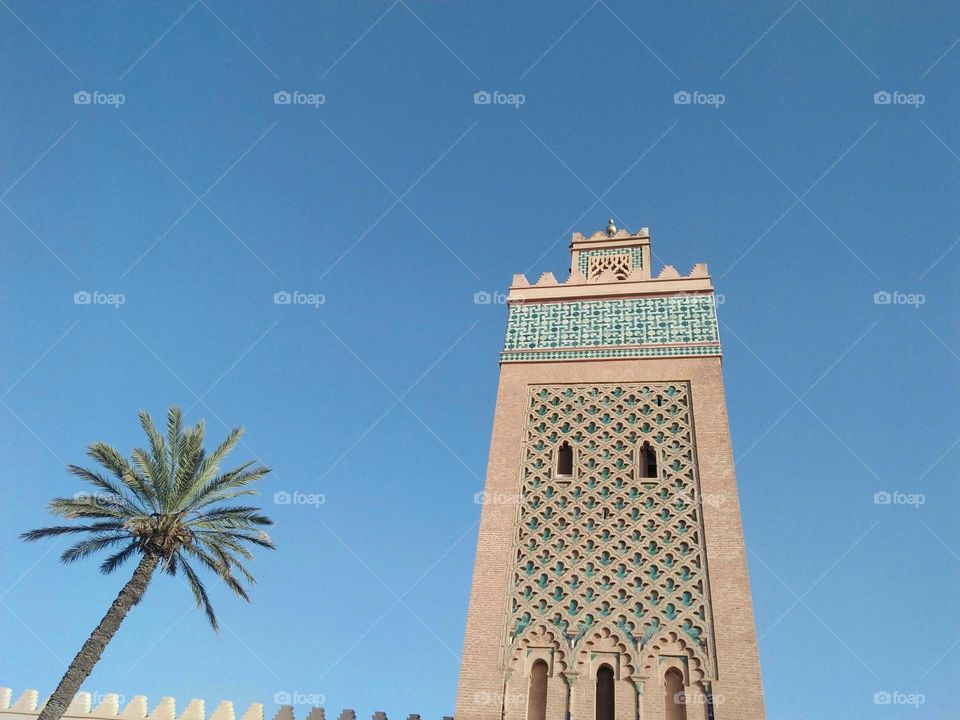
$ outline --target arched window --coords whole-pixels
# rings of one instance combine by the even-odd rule
[[[639,478],[657,478],[658,476],[656,451],[649,443],[644,442],[639,450]]]
[[[597,674],[596,700],[595,704],[596,712],[595,711],[596,720],[614,720],[615,699],[614,682],[614,674],[609,665],[603,665],[598,669]]]
[[[675,668],[671,668],[667,670],[664,678],[665,698],[665,720],[686,720],[687,717],[684,700],[684,686],[682,674]]]
[[[535,662],[531,670],[527,708],[527,720],[545,720],[546,714],[548,665],[544,660],[540,659]]]
[[[557,476],[573,476],[573,450],[569,443],[565,441],[560,446],[557,453]]]

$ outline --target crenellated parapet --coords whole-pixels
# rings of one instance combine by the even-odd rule
[[[98,697],[96,704],[90,692],[80,692],[74,698],[64,715],[64,720],[265,720],[264,704],[253,703],[241,714],[237,714],[231,701],[221,701],[208,716],[205,701],[192,698],[178,715],[176,699],[163,696],[151,711],[146,696],[138,695],[124,704],[120,694],[108,694]],[[36,689],[29,689],[22,692],[14,702],[11,688],[0,688],[0,720],[34,720],[46,704],[39,702],[40,695]],[[294,706],[281,704],[269,717],[273,720],[296,720]],[[326,720],[325,710],[321,707],[313,707],[303,716],[305,720]],[[357,720],[356,711],[346,708],[338,715],[338,720]],[[388,720],[386,713],[379,711],[372,714],[372,720]],[[410,714],[406,720],[420,720],[420,714]]]
[[[706,264],[699,263],[683,276],[673,265],[666,265],[654,276],[651,265],[651,239],[647,227],[635,233],[615,229],[611,224],[605,233],[595,233],[588,237],[575,232],[571,246],[571,272],[562,283],[550,272],[545,272],[532,284],[522,273],[514,276],[507,299],[509,309],[507,334],[500,362],[517,362],[720,355],[714,291]]]
[[[511,294],[508,299],[520,301],[532,299],[561,298],[578,294],[601,295],[640,294],[652,294],[677,291],[712,291],[707,265],[699,262],[684,276],[672,265],[665,265],[655,277],[647,277],[641,269],[635,269],[625,273],[623,277],[618,277],[613,270],[608,268],[601,271],[589,280],[575,268],[564,281],[560,282],[552,272],[544,272],[535,283],[531,284],[524,274],[514,274],[510,288]],[[573,292],[544,292],[524,293],[523,291],[532,288],[546,290],[552,288],[557,289],[579,288]],[[678,280],[683,284],[658,284]],[[632,283],[643,283],[643,287],[632,287]]]

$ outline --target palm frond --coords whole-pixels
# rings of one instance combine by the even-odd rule
[[[144,477],[138,473],[131,463],[114,448],[106,443],[98,442],[90,445],[86,454],[107,469],[145,505],[154,511],[158,510],[156,495]]]
[[[185,433],[174,484],[174,494],[170,504],[174,507],[179,507],[183,499],[197,484],[197,475],[205,458],[203,447],[204,435],[204,424],[202,419],[196,426]]]
[[[181,410],[176,406],[171,406],[168,411],[167,426],[167,442],[170,454],[171,465],[174,469],[179,465],[179,461],[182,455],[184,440],[183,420]]]
[[[115,534],[113,535],[92,537],[78,542],[63,552],[60,557],[61,561],[65,563],[71,563],[86,557],[96,552],[113,546],[120,542],[129,541],[129,536],[125,534]]]
[[[219,469],[219,465],[229,452],[233,449],[243,436],[244,431],[242,427],[238,427],[231,430],[227,437],[224,440],[214,451],[206,456],[197,474],[197,482],[202,485],[206,484],[212,478],[216,475]]]
[[[37,529],[23,533],[20,537],[25,541],[31,541],[68,534],[74,534],[88,532],[96,534],[108,532],[118,532],[123,531],[124,527],[123,523],[115,522],[103,522],[88,525],[56,526]]]
[[[268,535],[261,531],[255,533],[246,533],[234,531],[212,530],[196,530],[196,534],[203,537],[214,536],[224,536],[251,543],[260,547],[271,549],[276,549]]]
[[[162,512],[168,508],[167,497],[169,493],[164,479],[166,475],[166,467],[164,463],[158,464],[151,453],[141,448],[136,448],[131,452],[131,456],[139,469],[145,477],[145,481],[156,495],[157,512]]]
[[[48,504],[49,511],[53,514],[60,515],[69,519],[80,518],[100,518],[125,520],[138,515],[121,505],[110,502],[108,498],[96,498],[80,496],[76,498],[54,498]]]
[[[88,482],[96,488],[103,491],[114,502],[125,507],[134,512],[143,512],[144,508],[141,499],[135,496],[131,497],[127,491],[127,486],[122,483],[118,483],[105,477],[101,474],[86,468],[74,465],[68,465],[67,470],[73,475]]]
[[[212,555],[196,545],[184,546],[184,551],[197,558],[212,571],[236,594],[249,602],[249,596],[244,588],[234,576],[232,572],[233,567],[239,567],[240,563],[221,548],[214,544],[205,545]]]
[[[100,572],[104,574],[109,574],[120,567],[125,561],[137,554],[140,549],[139,543],[135,541],[129,543],[124,549],[110,556],[103,561],[100,566]]]
[[[170,493],[171,477],[168,450],[163,435],[156,429],[150,416],[145,410],[140,410],[139,415],[141,426],[148,438],[150,446],[149,454],[142,450],[135,451],[135,459],[137,451],[142,454],[142,458],[137,458],[139,464],[145,461],[155,481],[157,494],[162,508],[167,507],[167,499]],[[144,468],[145,474],[148,469]]]
[[[230,507],[217,508],[199,515],[196,519],[189,521],[188,525],[200,527],[208,523],[219,523],[226,529],[248,527],[252,525],[272,525],[273,521],[268,517],[260,513],[260,508],[249,506],[236,506]]]
[[[243,546],[240,542],[221,533],[222,534],[203,536],[200,538],[201,542],[213,542],[226,548],[231,552],[236,554],[248,561],[253,559],[253,554],[249,549]]]
[[[180,561],[189,585],[193,593],[198,606],[203,608],[212,627],[216,632],[219,629],[215,613],[211,604],[205,587],[188,562],[181,556]]]
[[[198,510],[228,498],[229,493],[240,491],[244,494],[256,494],[245,491],[247,486],[261,479],[270,472],[270,468],[260,465],[255,465],[252,460],[234,469],[215,477],[199,488],[186,501],[193,510]]]
[[[239,543],[229,538],[219,535],[201,538],[201,542],[206,546],[212,549],[215,547],[228,558],[231,569],[237,569],[249,583],[256,584],[256,580],[244,565],[235,555],[238,555],[246,560],[253,560],[253,554]]]
[[[257,491],[247,488],[248,489],[230,490],[220,490],[208,495],[206,493],[200,503],[196,501],[190,506],[193,511],[198,511],[215,504],[235,499],[241,497],[250,497],[258,495]]]

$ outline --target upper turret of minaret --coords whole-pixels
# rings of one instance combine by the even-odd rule
[[[697,264],[684,276],[671,264],[653,274],[650,230],[644,226],[634,233],[616,226],[612,218],[604,229],[587,237],[580,233],[572,234],[570,275],[561,283],[551,272],[543,273],[534,284],[521,274],[515,275],[508,295],[509,314],[506,340],[502,362],[720,354],[713,286],[705,264]]]

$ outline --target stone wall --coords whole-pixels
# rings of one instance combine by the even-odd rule
[[[217,704],[208,719],[205,701],[192,698],[178,715],[176,699],[163,696],[151,711],[146,696],[136,695],[127,703],[119,694],[107,694],[95,699],[90,693],[80,692],[75,697],[64,716],[64,720],[296,720],[293,705],[276,705],[276,710],[265,713],[264,703],[253,703],[238,716],[231,701],[224,700]],[[0,688],[0,720],[35,720],[46,702],[40,704],[38,691],[33,689],[24,690],[14,703],[11,688]],[[303,716],[304,720],[326,720],[325,710],[321,707],[313,707]],[[356,711],[344,708],[334,720],[357,720]],[[386,713],[377,711],[373,714],[371,720],[388,720]],[[406,720],[420,720],[420,714],[410,714]],[[446,716],[443,720],[454,720]]]

